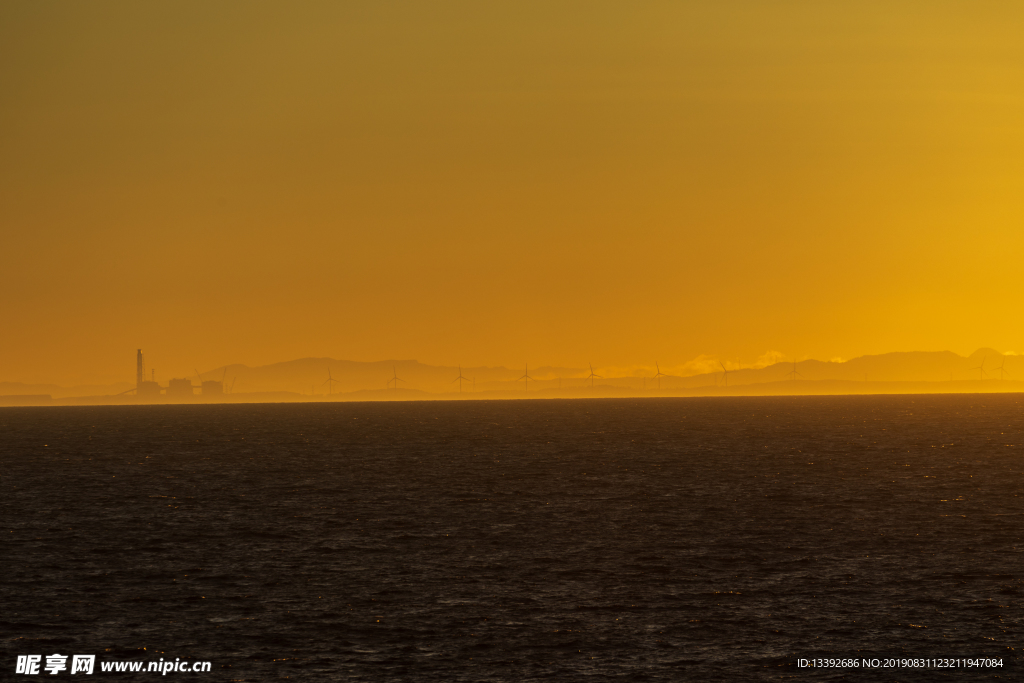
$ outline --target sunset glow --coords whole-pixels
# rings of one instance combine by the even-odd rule
[[[374,362],[397,357],[437,365],[569,366],[622,369],[683,368],[701,357],[733,367],[755,367],[765,355],[826,360],[893,351],[1024,350],[1020,259],[1024,252],[1024,48],[1020,39],[1024,8],[1014,3],[641,2],[637,3],[122,3],[50,4],[19,2],[0,7],[0,228],[3,238],[0,380],[63,383],[133,381],[135,349],[145,348],[165,379],[236,363],[259,365],[311,356]]]

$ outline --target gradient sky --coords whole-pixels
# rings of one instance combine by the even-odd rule
[[[569,365],[678,367],[702,354],[744,365],[769,352],[824,359],[899,350],[1024,349],[1024,5],[1017,2],[557,2],[10,2],[0,6],[0,380],[59,382],[132,381],[137,347],[162,379],[235,362],[254,365],[307,356],[371,360],[406,357],[437,364]]]

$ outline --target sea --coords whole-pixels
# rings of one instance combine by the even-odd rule
[[[980,395],[676,398],[0,408],[0,680],[23,680],[33,665],[47,681],[80,675],[93,655],[94,677],[118,680],[273,681],[849,681],[1024,680],[1024,434],[1024,395]]]

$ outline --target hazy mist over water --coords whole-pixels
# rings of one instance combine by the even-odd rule
[[[1021,485],[1021,395],[949,395],[86,407],[0,408],[1,508],[7,560],[0,591],[3,668],[10,674],[16,654],[91,653],[115,659],[192,658],[214,662],[203,680],[406,681],[817,680],[1012,680],[1020,669],[1024,508]],[[831,672],[797,669],[797,658],[819,656],[1002,657],[1001,670]]]

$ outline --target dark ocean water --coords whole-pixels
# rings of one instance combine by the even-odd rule
[[[1024,539],[1024,398],[1016,395],[823,397],[21,408],[0,409],[2,576],[0,583],[0,679],[32,680],[13,674],[17,654],[96,654],[99,661],[185,658],[212,661],[212,673],[169,673],[165,679],[345,681],[1022,680]],[[996,657],[1002,668],[941,670],[799,669],[798,658],[824,657]],[[96,677],[152,681],[158,674],[100,673]]]

